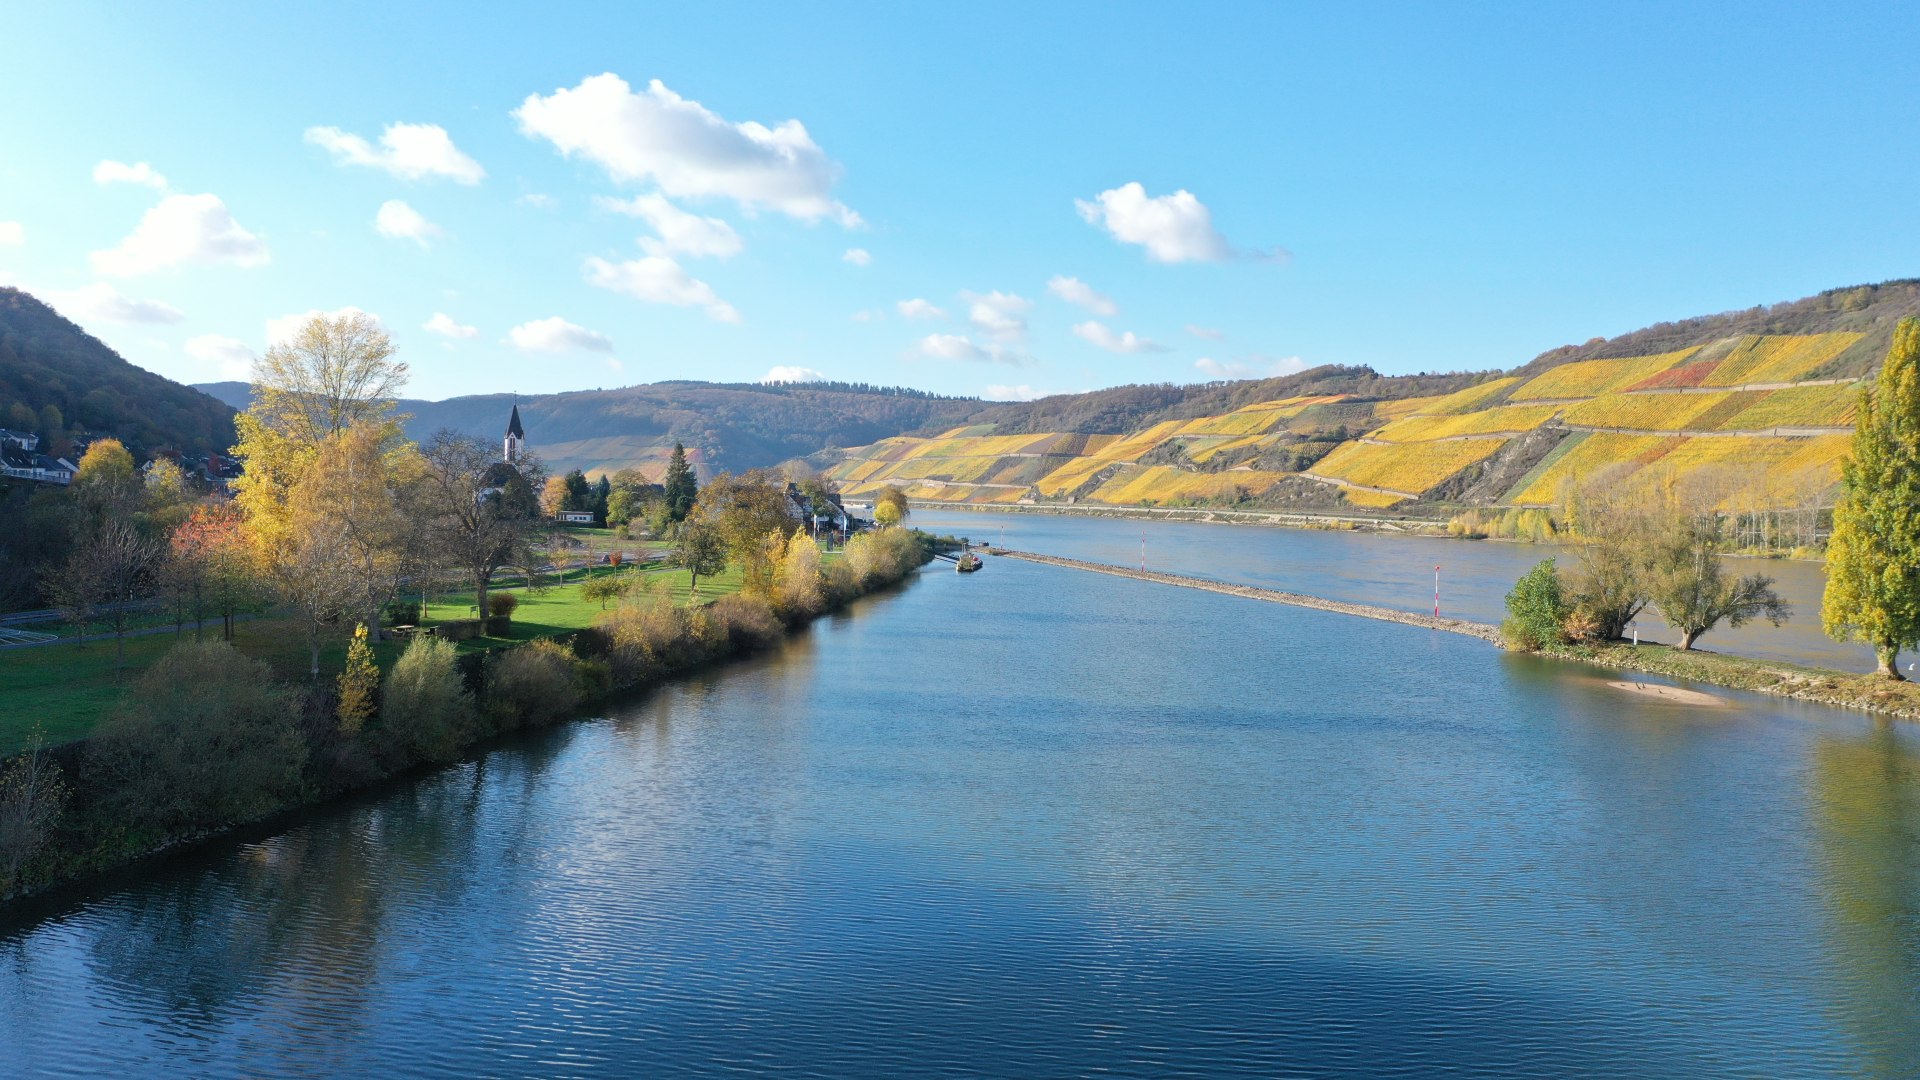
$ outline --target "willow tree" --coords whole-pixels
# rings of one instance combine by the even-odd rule
[[[1864,642],[1876,650],[1878,675],[1901,680],[1895,661],[1901,648],[1920,644],[1920,323],[1910,317],[1900,322],[1875,385],[1862,390],[1849,459],[1842,463],[1841,493],[1835,508],[1827,556],[1827,582],[1822,605],[1822,626],[1835,640]]]

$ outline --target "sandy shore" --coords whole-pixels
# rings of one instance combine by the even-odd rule
[[[1727,700],[1718,696],[1698,691],[1660,684],[1616,680],[1605,683],[1608,687],[1651,698],[1689,706],[1715,707],[1730,704]]]

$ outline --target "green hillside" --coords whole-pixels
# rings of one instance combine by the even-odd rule
[[[0,287],[0,426],[33,430],[55,446],[71,433],[115,436],[143,456],[161,450],[177,450],[188,454],[223,453],[233,443],[232,407],[210,396],[133,365],[35,297],[12,287]]]

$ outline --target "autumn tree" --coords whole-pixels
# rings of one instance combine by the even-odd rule
[[[165,561],[161,569],[162,591],[180,618],[196,621],[196,639],[206,617],[221,616],[224,640],[231,640],[233,617],[254,602],[255,592],[251,558],[238,512],[228,504],[206,503],[194,506],[186,519],[169,536]]]
[[[674,522],[684,521],[692,511],[699,495],[699,487],[693,470],[689,462],[684,444],[676,440],[665,471],[662,484],[669,517]]]
[[[25,750],[0,769],[0,896],[18,884],[23,866],[45,844],[62,809],[67,793],[59,766],[47,751],[43,732],[36,721]]]
[[[681,528],[670,560],[676,567],[687,570],[690,575],[689,600],[696,595],[698,579],[702,576],[711,576],[722,572],[727,566],[727,545],[718,528],[704,520],[690,518]]]
[[[399,509],[400,493],[418,474],[418,458],[402,436],[395,398],[407,375],[406,365],[394,359],[392,342],[369,315],[352,312],[313,317],[289,341],[275,344],[255,363],[252,406],[235,418],[239,441],[233,452],[246,466],[234,489],[259,566],[279,596],[300,611],[307,627],[312,673],[317,676],[322,636],[352,614],[374,626],[405,565],[409,522]]]
[[[433,547],[443,564],[457,568],[475,593],[475,611],[486,612],[491,577],[502,568],[526,562],[538,522],[528,497],[528,478],[540,476],[537,463],[528,455],[511,465],[498,461],[491,446],[469,436],[443,429],[428,440],[421,452],[424,463],[423,507],[429,520]]]
[[[1833,512],[1833,529],[1827,549],[1827,580],[1822,606],[1822,626],[1835,640],[1864,642],[1874,649],[1880,676],[1902,680],[1896,662],[1899,650],[1920,644],[1920,514],[1914,509],[1920,506],[1920,322],[1908,317],[1899,324],[1875,385],[1862,390],[1849,458],[1842,463],[1841,492]]]
[[[1725,572],[1720,553],[1724,543],[1724,528],[1716,512],[1704,509],[1696,512],[1673,514],[1649,561],[1647,592],[1667,623],[1681,634],[1677,649],[1690,650],[1699,636],[1724,622],[1735,629],[1756,618],[1764,618],[1777,626],[1791,615],[1790,606],[1773,590],[1773,578],[1758,574],[1730,578]]]
[[[570,490],[566,478],[562,476],[553,476],[546,480],[541,490],[539,503],[542,514],[548,518],[557,518],[569,506]]]
[[[905,491],[896,485],[888,485],[875,495],[874,508],[875,522],[883,526],[895,526],[906,520],[911,515]]]
[[[781,551],[771,550],[767,541],[770,533],[784,537],[794,524],[785,490],[773,477],[757,471],[736,476],[725,474],[716,477],[703,489],[688,522],[698,522],[716,531],[725,545],[728,562],[742,571],[744,592],[765,596],[771,592],[775,567]]]
[[[348,647],[344,668],[338,678],[338,697],[336,712],[341,732],[349,736],[357,734],[368,719],[375,714],[379,685],[379,672],[369,643],[366,624],[356,626]]]

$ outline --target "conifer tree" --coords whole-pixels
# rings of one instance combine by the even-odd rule
[[[1920,323],[1910,317],[1900,322],[1876,384],[1862,392],[1849,459],[1842,464],[1842,491],[1835,508],[1827,556],[1827,581],[1822,608],[1823,629],[1837,640],[1862,641],[1875,649],[1880,676],[1901,680],[1895,661],[1900,648],[1920,645]]]
[[[691,510],[698,496],[698,484],[688,461],[684,445],[676,441],[663,480],[664,493],[670,517],[674,521],[684,521]]]

